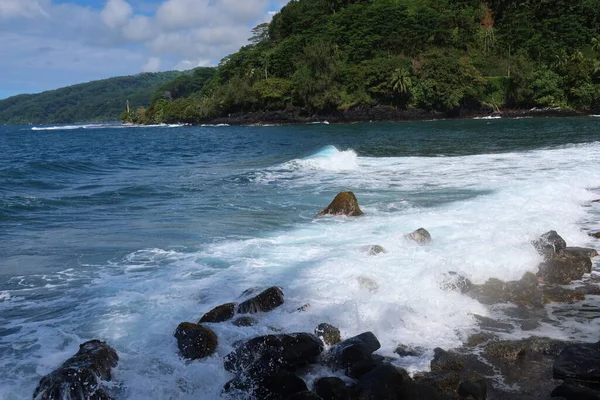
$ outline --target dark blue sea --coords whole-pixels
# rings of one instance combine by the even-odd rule
[[[274,332],[313,331],[317,323],[328,322],[339,327],[344,337],[372,330],[383,344],[379,354],[395,357],[393,351],[399,343],[427,348],[425,356],[396,361],[411,372],[427,369],[434,347],[456,348],[478,327],[474,314],[507,320],[501,309],[487,307],[459,293],[442,290],[447,271],[455,271],[480,284],[491,278],[518,279],[527,271],[535,272],[540,258],[529,242],[553,228],[572,246],[600,247],[587,232],[600,230],[600,203],[590,203],[600,197],[600,118],[584,117],[555,119],[461,120],[391,124],[381,123],[255,127],[193,127],[175,126],[125,127],[114,124],[55,126],[0,126],[0,400],[30,399],[39,379],[76,352],[81,342],[95,338],[107,341],[118,350],[121,359],[113,377],[116,399],[216,399],[231,375],[223,370],[222,359],[237,340]],[[281,285],[287,297],[284,306],[261,316],[256,327],[238,327],[225,323],[212,326],[219,337],[217,356],[194,363],[179,358],[173,332],[181,321],[195,322],[216,305],[237,300],[246,288]],[[514,331],[511,337],[535,335],[598,341],[600,318],[570,318],[548,307],[548,318],[533,332]],[[366,216],[355,218],[315,216],[339,191],[354,191]],[[420,227],[428,229],[434,240],[430,246],[419,246],[403,236]],[[373,257],[364,248],[377,243],[388,251]],[[321,373],[315,369],[306,378],[309,382]],[[305,312],[295,310],[310,303]]]

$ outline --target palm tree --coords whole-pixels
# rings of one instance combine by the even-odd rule
[[[596,51],[600,52],[600,36],[595,36],[597,37],[592,38],[592,48],[595,52]]]
[[[403,68],[396,68],[392,73],[390,79],[390,85],[392,89],[393,95],[394,98],[400,100],[403,104],[407,103],[411,95],[411,91],[413,84],[412,79],[410,73],[407,69]]]

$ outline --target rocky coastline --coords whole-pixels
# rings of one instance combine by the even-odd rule
[[[270,111],[243,112],[231,114],[226,117],[213,118],[202,121],[197,125],[233,125],[248,126],[304,124],[322,123],[343,124],[365,122],[403,122],[450,119],[468,119],[479,118],[483,119],[504,118],[511,119],[536,117],[540,118],[549,117],[569,117],[590,115],[589,112],[556,108],[509,109],[502,111],[497,111],[492,108],[472,109],[461,109],[454,113],[448,113],[411,108],[407,109],[401,109],[389,106],[379,105],[368,106],[360,105],[341,110],[337,110],[319,114],[315,114],[299,107],[290,107],[284,110]]]
[[[341,400],[426,400],[445,399],[468,400],[532,399],[600,400],[600,337],[590,337],[586,343],[535,336],[508,341],[501,335],[518,330],[522,332],[532,331],[548,320],[547,304],[569,305],[600,294],[600,283],[592,273],[592,258],[599,256],[595,249],[572,247],[555,231],[548,231],[531,243],[542,259],[536,274],[527,272],[520,280],[506,282],[495,279],[477,285],[453,271],[448,271],[441,285],[443,290],[459,292],[489,306],[502,305],[510,322],[474,315],[479,327],[459,348],[450,349],[434,348],[429,370],[410,375],[406,370],[397,366],[400,361],[421,356],[431,350],[400,344],[395,351],[396,357],[385,357],[376,353],[382,344],[372,332],[364,332],[354,337],[342,338],[338,328],[324,321],[311,332],[284,333],[274,329],[272,334],[255,337],[233,345],[233,350],[221,360],[224,371],[231,373],[231,379],[223,386],[222,397],[232,399],[298,400],[302,399]],[[226,303],[204,313],[197,322],[183,322],[173,331],[180,357],[199,363],[215,354],[220,339],[211,328],[214,324],[231,324],[238,327],[254,325],[266,314],[285,304],[284,287],[270,287],[263,290],[250,289],[242,293],[238,302]],[[63,398],[76,399],[112,399],[109,385],[104,384],[111,379],[111,369],[117,365],[119,355],[106,343],[95,340],[81,344],[79,352],[50,374],[41,379],[32,398],[43,400]],[[359,219],[362,212],[353,192],[342,192],[317,215],[338,215]],[[436,239],[425,229],[420,228],[404,237],[419,246],[426,246]],[[373,245],[364,249],[371,257],[387,251],[381,246]],[[358,282],[371,290],[377,290],[377,282]],[[308,304],[297,309],[302,312],[309,308]]]

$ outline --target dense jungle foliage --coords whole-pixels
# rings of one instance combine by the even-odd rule
[[[123,120],[140,123],[163,122],[197,122],[234,113],[300,108],[313,115],[355,106],[381,104],[402,108],[416,108],[446,112],[450,117],[464,110],[545,107],[556,107],[597,111],[600,106],[600,0],[298,0],[291,0],[270,22],[256,27],[249,44],[221,61],[213,76],[204,73],[192,89],[158,91],[150,107],[123,114]]]
[[[127,100],[136,105],[147,105],[151,103],[152,97],[161,86],[168,87],[174,79],[185,75],[177,71],[155,73],[144,73],[133,76],[118,77],[81,84],[36,94],[27,94],[15,96],[4,100],[0,100],[0,124],[21,124],[66,123],[96,121],[116,121],[126,106]]]

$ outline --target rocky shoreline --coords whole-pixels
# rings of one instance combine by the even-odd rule
[[[480,330],[468,338],[461,347],[452,349],[434,348],[429,370],[411,375],[397,365],[423,355],[431,350],[400,344],[395,351],[396,358],[375,354],[382,345],[372,331],[342,339],[339,329],[324,321],[311,332],[273,333],[232,344],[234,350],[222,359],[223,369],[231,374],[232,379],[223,386],[222,397],[231,399],[288,400],[313,399],[330,400],[418,400],[453,399],[462,400],[507,399],[526,400],[554,398],[572,400],[600,399],[600,343],[597,336],[585,343],[534,336],[517,340],[503,340],[502,335],[517,330],[532,331],[548,320],[547,304],[571,304],[600,294],[600,286],[592,274],[592,258],[598,256],[596,249],[569,247],[556,231],[549,231],[531,243],[543,259],[536,274],[526,273],[520,280],[505,282],[493,278],[478,286],[456,273],[449,270],[441,284],[443,290],[460,292],[490,306],[502,305],[511,323],[474,314]],[[231,324],[237,327],[253,326],[266,314],[285,304],[284,288],[271,287],[264,290],[250,289],[240,295],[240,301],[223,304],[205,313],[197,322],[182,322],[175,330],[174,336],[182,358],[195,362],[214,356],[220,340],[211,328],[213,324]],[[118,355],[108,344],[95,340],[81,344],[79,352],[50,374],[42,378],[34,394],[34,399],[111,399],[110,386],[104,384],[111,379],[111,369],[117,365]],[[353,192],[341,192],[319,215],[342,215],[358,219],[362,213]],[[421,228],[404,236],[417,245],[426,246],[434,240],[426,229]],[[382,246],[374,245],[364,250],[373,256],[386,251]],[[366,279],[359,284],[376,291],[377,284]],[[302,312],[311,306],[305,305],[296,311]]]
[[[378,105],[370,106],[361,105],[342,110],[338,110],[320,114],[313,114],[301,108],[293,107],[284,110],[235,113],[228,116],[201,121],[200,125],[278,125],[324,123],[340,124],[364,122],[402,122],[449,119],[496,118],[506,118],[510,119],[536,117],[563,117],[584,116],[590,114],[582,111],[570,110],[558,108],[541,108],[507,110],[498,112],[491,108],[474,110],[464,109],[452,114],[442,112],[430,111],[419,109],[401,109],[389,106]]]

